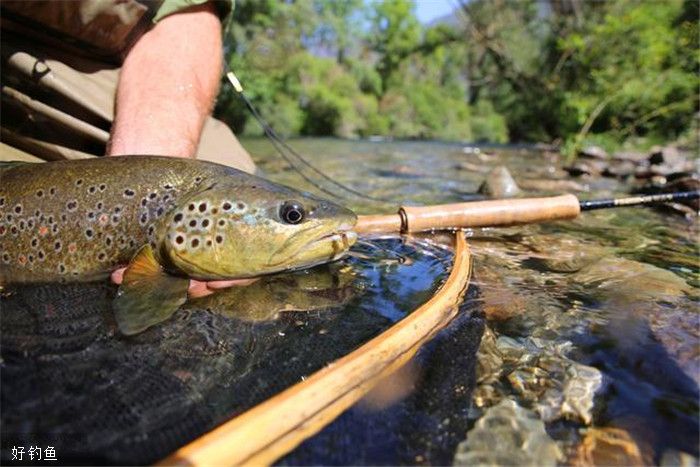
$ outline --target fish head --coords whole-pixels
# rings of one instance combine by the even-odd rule
[[[249,176],[236,183],[216,183],[207,189],[188,197],[163,220],[165,233],[161,249],[166,264],[191,277],[205,279],[223,279],[252,277],[287,270],[299,269],[342,258],[358,237],[352,230],[357,218],[353,212],[339,205],[256,177]]]

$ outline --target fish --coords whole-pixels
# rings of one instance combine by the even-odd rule
[[[361,292],[360,281],[352,266],[342,263],[332,263],[323,265],[286,274],[275,274],[266,276],[245,287],[235,287],[219,290],[210,295],[190,300],[179,309],[185,311],[198,312],[202,310],[246,322],[264,322],[278,319],[280,314],[294,311],[305,312],[325,310],[344,304]],[[158,324],[154,321],[151,325]]]
[[[352,211],[339,205],[226,166],[199,160],[158,156],[122,156],[38,164],[13,162],[0,164],[0,284],[93,281],[103,279],[118,267],[127,266],[113,305],[119,330],[126,335],[138,333],[155,317],[169,316],[186,301],[189,279],[208,280],[240,279],[309,267],[342,258],[358,237],[353,229],[357,219]]]

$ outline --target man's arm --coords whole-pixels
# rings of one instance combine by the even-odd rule
[[[222,53],[221,24],[211,2],[186,9],[163,19],[139,39],[127,55],[121,71],[116,98],[116,110],[107,155],[147,154],[194,157],[205,120],[209,114],[218,89],[222,66]]]

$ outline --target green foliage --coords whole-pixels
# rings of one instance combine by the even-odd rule
[[[625,141],[644,143],[671,139],[690,134],[698,107],[700,52],[698,29],[698,0],[583,2],[568,0],[460,0],[462,21],[423,26],[415,18],[413,1],[303,0],[280,2],[273,0],[239,0],[225,41],[230,64],[241,80],[248,95],[268,121],[282,134],[331,135],[346,137],[384,136],[503,142],[512,141],[559,141],[572,151],[590,141],[612,149]],[[223,88],[216,111],[239,132],[260,133],[257,124],[250,124],[248,112],[228,87]]]

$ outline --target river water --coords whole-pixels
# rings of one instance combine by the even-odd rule
[[[456,319],[420,352],[416,359],[315,436],[279,461],[283,464],[594,464],[690,463],[698,457],[699,303],[698,221],[643,207],[586,213],[572,221],[528,226],[467,231],[474,261],[474,275]],[[355,246],[351,257],[334,264],[265,279],[245,288],[237,288],[185,304],[171,319],[131,338],[118,334],[110,306],[116,288],[106,283],[49,285],[13,288],[2,292],[0,384],[3,463],[11,462],[13,446],[51,445],[64,463],[152,464],[216,426],[304,378],[377,335],[426,301],[448,275],[452,257],[443,235],[367,239]],[[557,155],[516,148],[474,148],[442,143],[341,141],[329,139],[303,139],[289,142],[318,168],[361,193],[419,205],[471,200],[488,170],[505,164],[532,196],[573,191],[583,199],[627,193],[629,186],[613,179],[569,180]],[[314,191],[264,140],[243,141],[271,180]],[[344,202],[359,213],[391,212],[396,207],[348,196]]]
[[[358,407],[285,459],[287,463],[330,462],[399,463],[564,463],[627,464],[676,463],[698,457],[698,384],[700,380],[700,278],[697,221],[646,207],[585,212],[577,220],[519,227],[478,229],[467,232],[474,257],[473,289],[463,305],[463,312],[486,320],[476,356],[475,380],[469,400],[443,399],[453,412],[420,438],[412,431],[391,444],[401,423],[379,429],[377,420],[415,418],[415,411],[398,416],[390,406],[375,413]],[[555,154],[521,148],[476,148],[455,144],[412,142],[365,142],[309,139],[292,141],[290,145],[328,175],[362,193],[408,203],[427,204],[469,201],[489,170],[503,164],[527,190],[522,194],[536,196],[573,192],[583,200],[629,194],[630,183],[608,178],[571,179],[562,171],[563,161]],[[262,139],[245,142],[270,179],[312,190]],[[360,213],[388,212],[393,208],[347,195],[346,203]],[[452,387],[469,384],[468,363],[442,375]],[[346,432],[362,432],[365,423],[385,442],[364,434],[350,437]],[[462,339],[464,353],[472,346],[473,333]],[[351,446],[346,454],[339,448],[329,455],[328,445]],[[413,382],[418,392],[433,382]],[[390,454],[392,447],[402,454]]]

